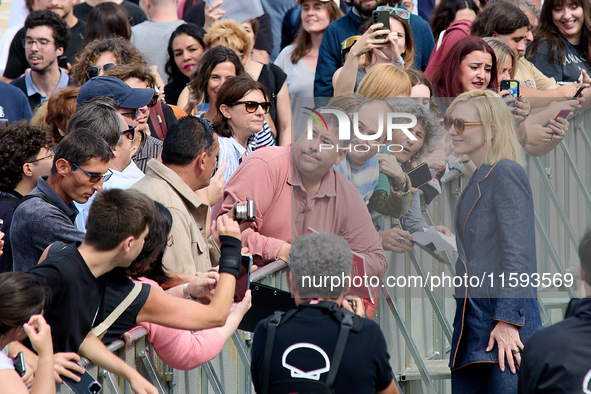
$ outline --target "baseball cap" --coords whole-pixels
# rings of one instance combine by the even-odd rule
[[[98,76],[91,79],[82,85],[79,91],[77,99],[77,106],[86,101],[98,96],[108,97],[118,102],[122,108],[129,108],[136,109],[146,106],[152,99],[154,95],[154,89],[146,88],[132,88],[120,79],[112,76]]]
[[[340,0],[318,0],[321,2],[326,3],[332,1],[338,6],[336,7],[340,7]],[[296,0],[296,5],[297,5],[301,4],[302,0]]]

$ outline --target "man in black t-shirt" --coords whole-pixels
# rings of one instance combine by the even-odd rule
[[[297,391],[293,387],[305,385],[316,385],[320,382],[326,382],[335,358],[335,350],[341,324],[337,318],[353,311],[345,296],[349,290],[350,275],[352,264],[352,254],[348,244],[342,237],[326,233],[302,235],[294,241],[289,254],[290,268],[290,286],[297,305],[297,312],[287,319],[291,312],[287,312],[283,317],[286,321],[277,327],[271,351],[269,376],[264,376],[266,345],[270,319],[260,322],[255,330],[251,358],[251,373],[256,392],[261,393],[267,378],[271,387],[277,388],[280,384],[291,389],[287,392]],[[371,393],[398,394],[398,390],[389,361],[385,339],[378,325],[369,319],[355,317],[346,341],[340,364],[334,366],[338,371],[332,387],[335,393]],[[357,298],[355,313],[364,313],[361,299]],[[327,276],[329,281],[320,283]]]
[[[73,0],[65,0],[61,1],[53,0],[42,0],[42,9],[49,10],[54,12],[64,19],[70,28],[70,39],[64,54],[60,58],[60,67],[67,68],[67,64],[73,64],[77,53],[82,43],[86,24],[75,16],[73,12]],[[23,39],[25,39],[25,29],[23,28],[16,33],[10,46],[8,58],[2,81],[9,82],[21,76],[29,66],[23,44]]]
[[[118,374],[129,381],[134,392],[139,393],[155,393],[159,392],[133,368],[107,349],[99,339],[90,332],[91,328],[104,318],[103,304],[107,281],[105,274],[118,267],[129,267],[142,249],[145,238],[153,221],[156,210],[154,202],[146,196],[138,192],[130,190],[112,189],[99,193],[89,212],[87,232],[82,243],[71,244],[59,252],[53,253],[42,263],[32,268],[29,272],[40,277],[51,293],[50,303],[46,308],[44,314],[47,321],[52,327],[52,338],[55,352],[77,352],[86,357],[102,368]],[[56,373],[78,380],[67,368],[81,372],[81,368],[77,368],[70,362],[60,364],[56,362]],[[71,354],[54,358],[78,361],[79,357]]]

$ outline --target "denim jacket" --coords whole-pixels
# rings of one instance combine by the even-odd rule
[[[498,362],[498,353],[496,347],[489,352],[485,350],[492,330],[500,320],[519,326],[520,341],[524,343],[541,323],[536,297],[536,289],[532,285],[521,287],[526,275],[530,285],[537,272],[536,261],[534,215],[532,194],[528,178],[524,170],[519,164],[509,160],[502,160],[493,165],[482,165],[473,176],[460,198],[455,213],[455,229],[459,256],[456,265],[456,276],[462,277],[466,274],[469,283],[455,288],[457,307],[454,322],[450,366],[453,370],[474,362]],[[524,278],[514,288],[515,280],[510,278]]]

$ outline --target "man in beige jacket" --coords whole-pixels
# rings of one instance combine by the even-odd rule
[[[206,223],[209,206],[196,195],[194,191],[207,187],[216,168],[216,160],[219,150],[219,145],[217,136],[210,127],[206,127],[202,120],[194,117],[186,117],[181,119],[168,130],[162,153],[162,164],[153,158],[149,163],[145,177],[138,181],[132,188],[143,192],[169,209],[173,217],[172,236],[169,248],[164,255],[164,266],[171,271],[192,275],[209,270],[219,262],[220,250],[212,236],[208,238],[206,234]]]

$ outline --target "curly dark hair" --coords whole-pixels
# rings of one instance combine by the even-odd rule
[[[80,86],[85,83],[88,79],[85,71],[90,67],[95,65],[97,60],[102,53],[109,52],[113,53],[119,65],[128,64],[147,66],[145,58],[137,48],[127,40],[119,37],[110,38],[93,41],[77,54],[75,62],[70,73],[70,77],[75,86]]]
[[[47,131],[44,127],[31,125],[25,119],[8,126],[4,131],[0,133],[0,190],[9,191],[14,190],[22,178],[23,165],[28,162],[35,160],[37,156],[42,148],[49,148],[52,144],[52,140]]]
[[[186,77],[179,69],[175,61],[173,48],[172,47],[174,39],[183,34],[185,34],[197,40],[203,49],[205,49],[203,38],[206,32],[203,28],[190,23],[186,23],[177,27],[170,37],[167,49],[168,55],[168,59],[165,66],[165,70],[168,77],[168,82],[165,88],[165,92],[167,103],[171,97],[172,99],[169,103],[176,104],[178,97],[187,84],[190,82],[190,78]]]
[[[30,13],[27,17],[24,25],[25,31],[40,26],[47,26],[53,29],[53,38],[56,48],[62,48],[66,50],[68,46],[70,38],[70,29],[65,20],[55,13],[49,10],[38,10]]]

